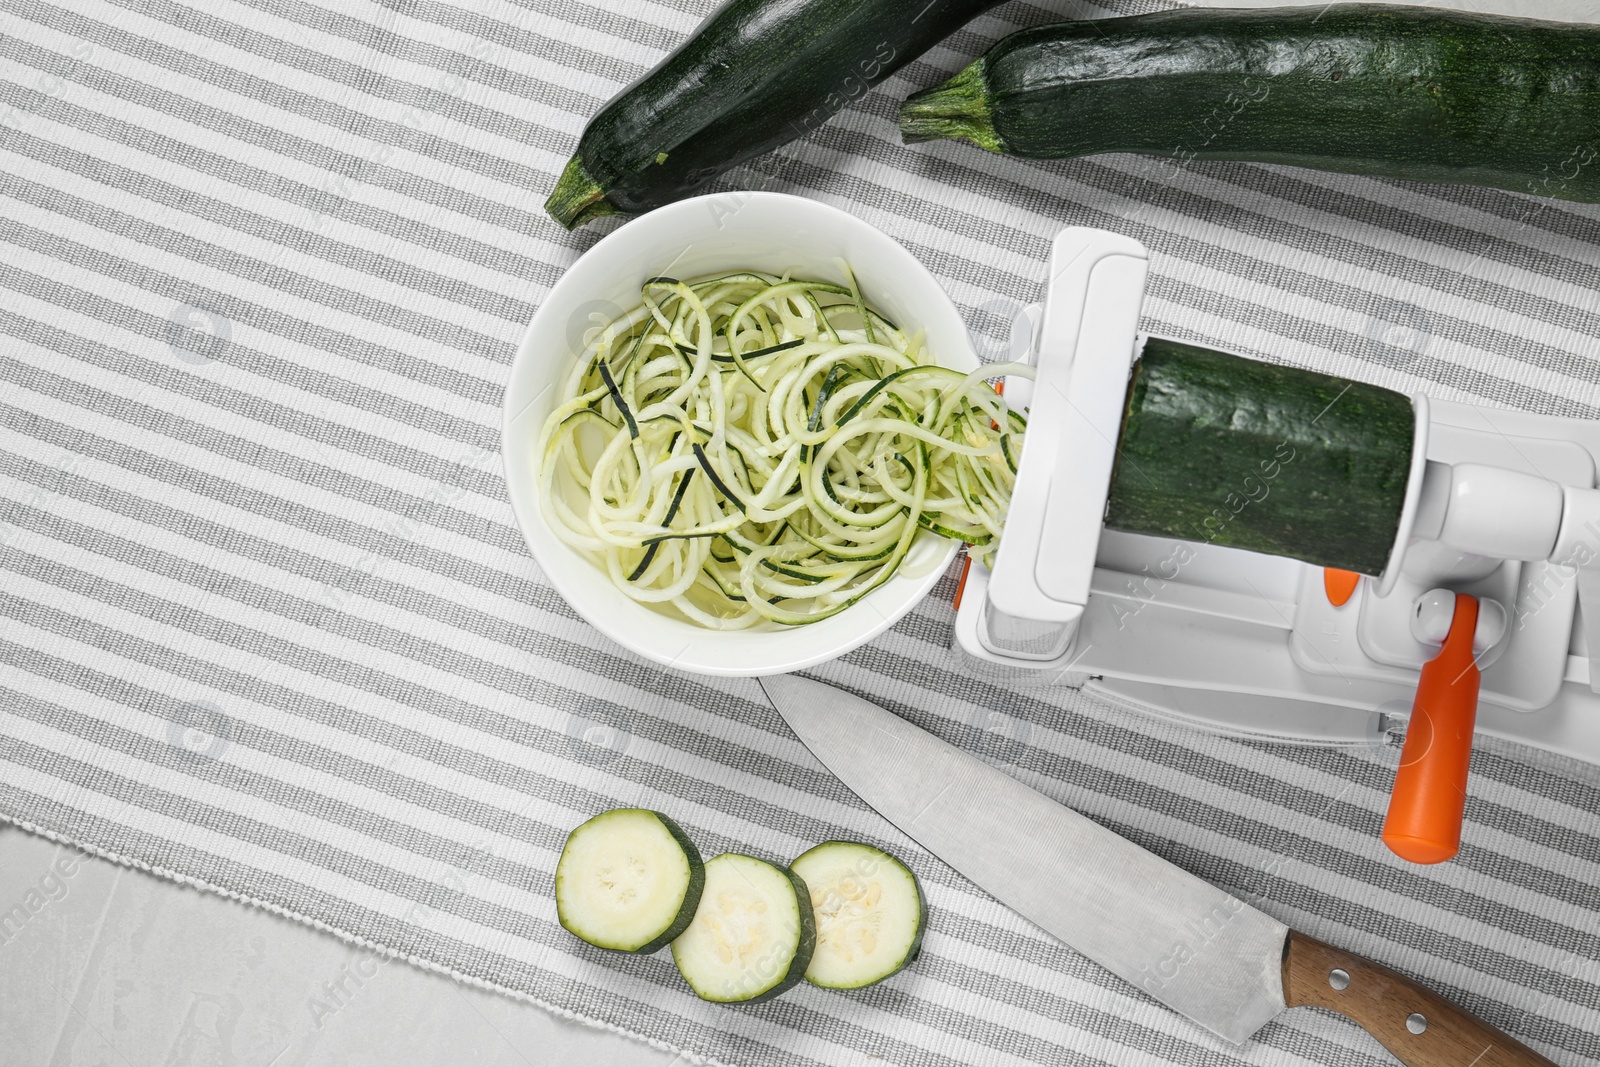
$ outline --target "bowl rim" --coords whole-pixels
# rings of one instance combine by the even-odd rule
[[[729,662],[727,657],[697,656],[691,652],[695,642],[670,657],[631,634],[628,625],[579,605],[575,585],[560,566],[550,566],[529,525],[539,523],[554,537],[532,486],[519,483],[508,460],[526,432],[514,426],[542,393],[512,409],[535,336],[546,328],[540,319],[578,265],[598,252],[627,242],[640,225],[662,225],[668,216],[708,209],[714,201],[725,200],[734,211],[758,200],[832,217],[834,226],[855,230],[905,259],[907,271],[949,308],[962,330],[941,353],[947,365],[979,365],[954,300],[924,263],[900,241],[863,219],[830,204],[804,196],[770,191],[740,191],[706,194],[673,202],[635,217],[597,241],[562,270],[521,333],[506,380],[501,403],[502,472],[513,516],[533,561],[556,592],[586,624],[633,653],[662,666],[707,676],[750,677],[792,672],[835,659],[884,633],[925,599],[948,569],[961,545],[947,539],[936,557],[927,559],[927,572],[905,577],[920,587],[913,590],[900,586],[904,602],[885,611],[870,598],[891,587],[899,575],[838,616],[872,620],[853,630],[846,638],[812,650],[764,657],[755,663]],[[812,626],[759,631],[772,636],[810,631]],[[663,617],[646,605],[629,602],[644,616]],[[577,550],[558,542],[579,559]],[[740,630],[722,636],[736,639]],[[704,630],[709,639],[719,632]]]

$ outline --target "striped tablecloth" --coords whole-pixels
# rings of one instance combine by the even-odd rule
[[[569,236],[539,206],[587,117],[699,22],[712,0],[343,0],[6,0],[0,22],[0,681],[0,814],[26,827],[301,918],[345,936],[699,1057],[732,1064],[1382,1064],[1377,1045],[1332,1015],[1292,1012],[1242,1050],[1226,1047],[1013,916],[869,813],[799,747],[750,681],[709,681],[649,666],[597,636],[554,594],[523,548],[501,487],[497,405],[518,334],[558,274],[610,224]],[[735,175],[733,184],[798,191],[853,211],[906,243],[948,286],[983,353],[998,355],[1012,310],[1034,295],[1050,235],[1069,222],[1128,231],[1153,250],[1146,328],[1446,397],[1592,417],[1600,408],[1600,210],[1508,195],[1232,164],[1174,168],[1125,156],[1038,166],[944,144],[904,148],[891,123],[898,98],[947,74],[1008,29],[1070,11],[1012,4],[961,33],[800,144]],[[1590,768],[1504,746],[1478,751],[1461,858],[1432,870],[1399,864],[1376,838],[1396,751],[1294,749],[1188,732],[1055,690],[1011,691],[974,678],[953,658],[949,582],[888,635],[815,674],[867,694],[1310,933],[1411,972],[1567,1065],[1600,1064],[1600,781]],[[665,955],[634,960],[587,949],[555,925],[550,876],[565,831],[595,811],[621,803],[671,811],[710,854],[733,847],[786,858],[829,836],[874,840],[902,854],[924,877],[934,914],[921,963],[884,985],[850,996],[805,987],[756,1008],[715,1007],[690,996]],[[0,901],[0,941],[35,905]]]

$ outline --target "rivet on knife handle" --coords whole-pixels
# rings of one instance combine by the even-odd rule
[[[1364,1028],[1408,1067],[1555,1067],[1552,1061],[1484,1021],[1389,968],[1292,930],[1288,940],[1282,969],[1287,1006],[1318,1006],[1340,1013]]]

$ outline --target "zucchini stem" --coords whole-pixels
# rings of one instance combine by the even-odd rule
[[[569,230],[575,229],[594,219],[618,213],[618,209],[606,197],[606,193],[588,174],[578,154],[569,160],[544,208],[556,221]]]
[[[903,140],[907,144],[940,139],[963,139],[992,152],[1004,152],[1004,145],[994,129],[986,75],[986,60],[980,57],[945,83],[912,95],[902,105],[899,119]]]

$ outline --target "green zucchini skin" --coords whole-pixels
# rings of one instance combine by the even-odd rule
[[[802,981],[808,968],[816,946],[816,927],[814,913],[810,905],[810,891],[800,876],[787,866],[781,866],[780,870],[785,874],[793,887],[800,904],[799,912],[801,928],[797,950],[783,979],[775,986],[746,1003],[759,1003],[776,998]]]
[[[983,0],[730,0],[658,66],[607,104],[585,127],[576,153],[545,208],[569,229],[604,214],[641,212],[697,192],[722,172],[812,131],[857,96],[999,1]]]
[[[1245,160],[1422,181],[1468,183],[1576,201],[1600,202],[1600,26],[1567,24],[1410,6],[1350,3],[1321,6],[1253,9],[1178,9],[1122,18],[1038,27],[1010,35],[949,82],[906,100],[900,121],[906,141],[958,137],[1002,153],[1033,158],[1060,158],[1119,151],[1192,159]]]
[[[1375,576],[1383,571],[1395,542],[1407,486],[1415,425],[1413,406],[1404,394],[1371,385],[1151,337],[1134,369],[1106,511],[1106,525],[1112,529],[1247,549]]]
[[[690,882],[685,894],[683,907],[677,919],[655,939],[635,950],[633,954],[650,955],[668,945],[687,928],[695,913],[705,882],[704,863],[697,848],[687,833],[675,820],[660,812],[652,811],[690,860]]]

